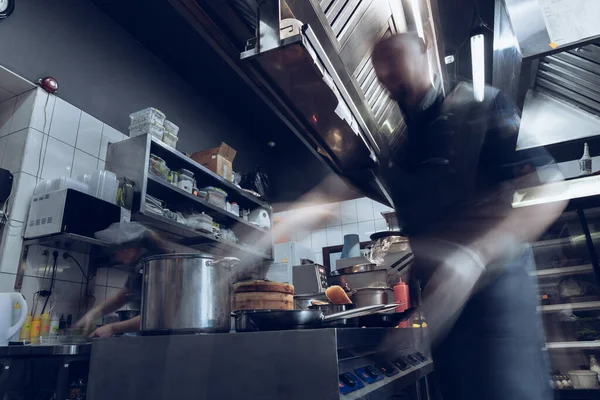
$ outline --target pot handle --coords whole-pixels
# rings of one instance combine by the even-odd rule
[[[345,319],[354,318],[362,316],[369,315],[385,311],[388,311],[396,308],[399,305],[395,304],[379,305],[375,305],[358,308],[351,310],[344,311],[326,316],[323,317],[322,322],[326,323],[333,322]]]

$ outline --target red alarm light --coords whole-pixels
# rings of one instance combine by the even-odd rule
[[[39,80],[38,83],[41,87],[43,89],[49,93],[53,94],[54,93],[58,90],[58,83],[56,79],[52,77],[44,77]]]

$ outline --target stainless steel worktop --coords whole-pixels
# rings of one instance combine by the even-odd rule
[[[91,399],[119,398],[152,400],[168,398],[225,399],[287,399],[370,399],[385,398],[411,390],[418,391],[415,384],[432,371],[433,367],[426,347],[423,329],[345,328],[262,332],[163,336],[127,337],[108,339],[95,342],[91,360],[88,393]],[[388,364],[417,352],[425,355],[420,362],[393,369],[393,374],[379,377],[374,382],[367,382],[360,374],[364,367]],[[348,394],[340,394],[340,376],[344,374],[349,374],[364,385]],[[422,391],[415,399],[428,399]]]
[[[0,346],[0,358],[7,357],[45,356],[62,355],[76,355],[91,354],[92,343],[83,343],[79,344],[67,344],[45,345],[22,345]]]

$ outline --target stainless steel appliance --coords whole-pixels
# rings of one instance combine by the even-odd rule
[[[354,303],[361,307],[384,304],[388,304],[391,297],[393,300],[393,290],[389,288],[385,287],[365,287],[363,288],[357,289],[350,293],[350,297],[353,303]]]
[[[144,278],[141,313],[141,334],[191,333],[204,332],[230,332],[231,288],[232,266],[240,260],[232,258],[215,259],[211,254],[168,254],[146,258],[142,262]]]
[[[94,399],[143,399],[148,400],[189,398],[238,400],[245,399],[285,400],[396,399],[426,400],[430,398],[428,380],[433,367],[427,347],[424,329],[338,328],[244,333],[166,336],[127,338],[115,338],[94,343],[89,377],[88,396]]]
[[[294,266],[292,271],[293,277],[293,283],[296,294],[306,294],[323,293],[328,287],[326,271],[322,265],[316,264],[304,264]]]
[[[31,201],[28,218],[25,229],[24,238],[31,238],[60,233],[72,233],[92,237],[95,232],[105,229],[111,224],[120,221],[120,207],[108,202],[73,189],[65,189],[38,195],[34,195]]]

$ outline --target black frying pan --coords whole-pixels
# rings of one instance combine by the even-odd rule
[[[395,304],[390,304],[386,305],[377,305],[353,309],[329,315],[325,315],[323,311],[317,310],[241,310],[234,313],[236,321],[235,326],[237,332],[264,331],[319,328],[320,327],[328,327],[328,323],[346,319],[359,317],[392,309],[398,306]]]
[[[363,316],[359,318],[359,326],[368,327],[394,327],[410,318],[416,310],[416,307],[412,307],[402,312],[386,313],[380,313],[369,315]]]

